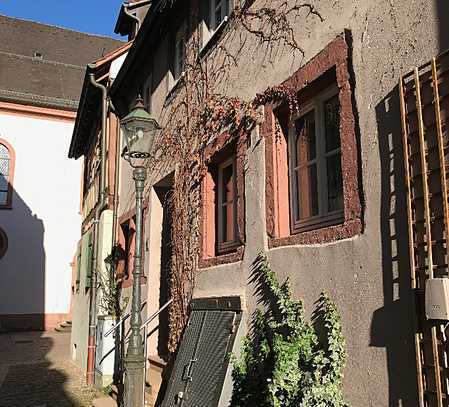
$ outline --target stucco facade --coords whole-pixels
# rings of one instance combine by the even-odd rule
[[[348,47],[348,71],[357,151],[353,163],[358,189],[355,198],[360,205],[360,228],[346,236],[306,243],[270,245],[267,230],[267,205],[266,198],[267,172],[266,141],[261,130],[267,117],[252,131],[245,157],[245,239],[243,260],[204,268],[197,273],[194,291],[194,298],[237,295],[241,297],[245,309],[241,335],[246,332],[251,316],[258,305],[256,287],[251,283],[252,265],[260,251],[266,253],[272,268],[281,280],[289,276],[295,297],[304,299],[306,308],[311,314],[321,291],[325,290],[336,304],[341,314],[348,356],[345,372],[345,394],[351,406],[418,406],[417,372],[415,364],[413,295],[411,291],[407,241],[407,228],[398,88],[399,75],[427,61],[449,45],[447,36],[448,14],[441,2],[409,1],[388,1],[373,2],[364,1],[317,2],[316,7],[322,18],[304,12],[294,26],[294,36],[304,53],[293,55],[291,51],[277,45],[271,54],[244,30],[232,36],[222,35],[218,41],[232,49],[239,50],[238,38],[245,38],[235,66],[230,66],[224,92],[249,100],[269,86],[282,84],[310,62],[338,37],[344,38]],[[163,126],[167,121],[168,106],[176,101],[177,92],[170,89],[169,50],[170,34],[138,44],[140,31],[136,40],[138,50],[123,64],[133,75],[118,77],[127,87],[117,84],[112,90],[114,100],[123,114],[131,106],[141,84],[152,74],[152,112]],[[149,209],[147,214],[145,233],[145,272],[149,277],[148,283],[149,313],[158,308],[157,293],[161,278],[161,252],[159,243],[162,232],[162,209],[157,194],[159,186],[174,169],[176,163],[168,162],[164,171],[150,171],[148,190]],[[119,216],[133,208],[131,176],[127,163],[122,163]],[[229,370],[219,405],[226,406],[233,388]],[[264,5],[264,1],[255,1],[251,7],[255,9]],[[203,58],[214,59],[214,47]],[[156,352],[156,345],[153,340],[149,354]],[[233,349],[238,353],[239,341]]]
[[[79,184],[80,164],[64,160],[64,153],[68,147],[74,119],[66,119],[42,115],[37,117],[26,113],[19,114],[4,109],[0,110],[0,137],[8,142],[15,151],[13,190],[11,208],[0,210],[0,226],[6,233],[8,240],[8,248],[4,256],[0,261],[0,323],[4,329],[50,328],[67,319],[70,311],[71,291],[71,274],[73,257],[80,225],[79,206]]]

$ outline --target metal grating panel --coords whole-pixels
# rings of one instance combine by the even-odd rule
[[[208,311],[204,327],[198,349],[197,357],[198,361],[194,366],[192,377],[192,381],[188,388],[187,394],[188,400],[186,406],[193,407],[212,407],[217,405],[219,396],[221,393],[223,377],[223,368],[227,366],[227,352],[235,313],[228,311],[223,312],[219,311]]]
[[[407,193],[407,210],[409,226],[409,247],[412,288],[416,293],[417,327],[415,341],[420,407],[449,407],[448,394],[449,390],[448,381],[449,368],[448,363],[448,342],[446,327],[437,321],[426,321],[424,306],[424,291],[426,280],[435,277],[448,277],[448,264],[447,237],[449,232],[448,185],[449,136],[447,129],[449,114],[449,54],[445,53],[401,78],[399,86],[402,120]]]
[[[194,355],[195,350],[200,334],[201,329],[206,315],[206,311],[196,311],[191,313],[187,327],[185,329],[181,343],[177,354],[176,359],[167,388],[163,404],[163,407],[170,407],[179,406],[177,395],[181,392],[185,391],[186,380],[184,380],[185,370]]]
[[[184,333],[169,382],[162,407],[213,407],[217,406],[223,383],[225,371],[228,365],[228,350],[234,330],[233,326],[236,313],[232,311],[205,310],[192,310],[188,325]]]

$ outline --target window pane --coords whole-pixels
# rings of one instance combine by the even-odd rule
[[[5,145],[4,144],[0,144],[0,159],[5,158],[5,159],[9,159],[9,151]]]
[[[214,29],[216,29],[220,24],[224,18],[224,8],[223,1],[216,1],[215,4],[215,25]]]
[[[5,205],[7,204],[7,200],[8,196],[7,192],[1,192],[0,190],[0,205]]]
[[[227,204],[222,207],[222,230],[221,243],[231,242],[235,241],[234,240],[234,206],[232,202],[231,204]]]
[[[223,171],[222,198],[222,203],[228,203],[233,201],[234,186],[233,175],[233,166],[232,164],[222,169],[224,170]]]
[[[312,165],[300,168],[296,171],[297,175],[298,211],[297,209],[296,220],[303,220],[313,216],[318,215],[318,200],[317,169],[316,164],[312,164]]]
[[[234,173],[233,164],[231,164],[226,167],[222,169],[222,186],[221,184],[222,192],[222,205],[221,209],[222,213],[222,222],[221,226],[222,234],[221,238],[222,242],[232,242],[234,239],[234,224],[235,220],[234,211]]]
[[[343,208],[343,187],[341,165],[341,161],[340,152],[327,158],[327,168],[328,190],[328,211],[330,212],[344,209]]]
[[[295,167],[299,165],[307,163],[307,162],[316,158],[316,147],[315,124],[315,114],[313,110],[296,121],[296,137],[297,135],[296,144],[296,163]]]
[[[324,105],[325,115],[325,123],[326,145],[326,152],[334,150],[340,147],[340,143],[339,126],[340,122],[339,117],[340,107],[339,102],[338,95],[337,95],[326,101]]]
[[[8,191],[8,181],[7,177],[4,176],[0,174],[0,191]]]
[[[9,159],[1,158],[0,159],[0,175],[3,175],[7,177],[9,174]]]

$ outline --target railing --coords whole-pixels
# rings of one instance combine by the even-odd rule
[[[144,369],[143,394],[143,399],[145,404],[145,389],[146,383],[147,361],[147,344],[148,334],[147,329],[149,324],[163,311],[174,301],[171,299],[163,305],[159,310],[155,312],[144,321],[140,328],[144,330],[143,338],[144,352],[144,358],[145,362],[144,365]],[[130,313],[127,313],[110,329],[102,336],[106,337],[116,330],[116,329],[121,326],[120,333],[124,332],[124,324],[126,320],[130,317]],[[123,342],[125,343],[129,343],[129,335],[130,331],[124,335]],[[141,305],[141,311],[145,305],[146,305],[147,301],[144,301]]]
[[[130,316],[131,312],[130,312],[126,314],[113,326],[113,327],[104,334],[104,337],[107,337],[126,321]],[[143,301],[145,302],[142,302],[140,310],[141,311],[145,305],[146,305],[147,301]]]

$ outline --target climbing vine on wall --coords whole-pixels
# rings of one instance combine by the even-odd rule
[[[231,407],[347,407],[343,394],[342,383],[346,354],[339,314],[335,306],[324,292],[320,297],[318,309],[315,315],[315,327],[306,321],[302,301],[292,299],[288,279],[280,285],[275,274],[270,268],[266,256],[260,255],[255,264],[255,273],[259,275],[263,285],[269,290],[268,294],[271,299],[270,304],[265,312],[259,310],[255,313],[252,334],[244,339],[241,358],[235,360],[233,374],[234,386]]]
[[[198,10],[191,8],[187,23],[186,58],[183,75],[175,86],[163,111],[161,119],[163,129],[156,147],[155,155],[150,164],[153,173],[164,173],[164,168],[176,162],[173,188],[169,200],[172,216],[172,258],[170,264],[170,296],[174,299],[169,312],[170,335],[168,348],[171,352],[175,351],[188,317],[188,308],[198,268],[199,243],[200,185],[208,164],[204,157],[204,148],[222,132],[229,133],[229,142],[238,137],[248,137],[259,118],[258,108],[266,103],[273,102],[285,104],[291,110],[297,109],[297,100],[295,91],[284,86],[271,87],[248,102],[226,92],[230,82],[230,72],[239,65],[245,47],[250,43],[256,47],[264,47],[267,54],[272,56],[278,46],[287,47],[290,54],[297,52],[303,56],[304,52],[295,40],[293,28],[298,17],[307,18],[311,16],[324,21],[313,5],[299,1],[280,1],[276,8],[271,0],[258,1],[260,7],[253,7],[254,1],[245,1],[243,6],[236,6],[215,48],[205,57],[201,53],[202,44],[199,32],[196,28],[199,20]],[[173,7],[173,0],[167,0],[166,9]]]

